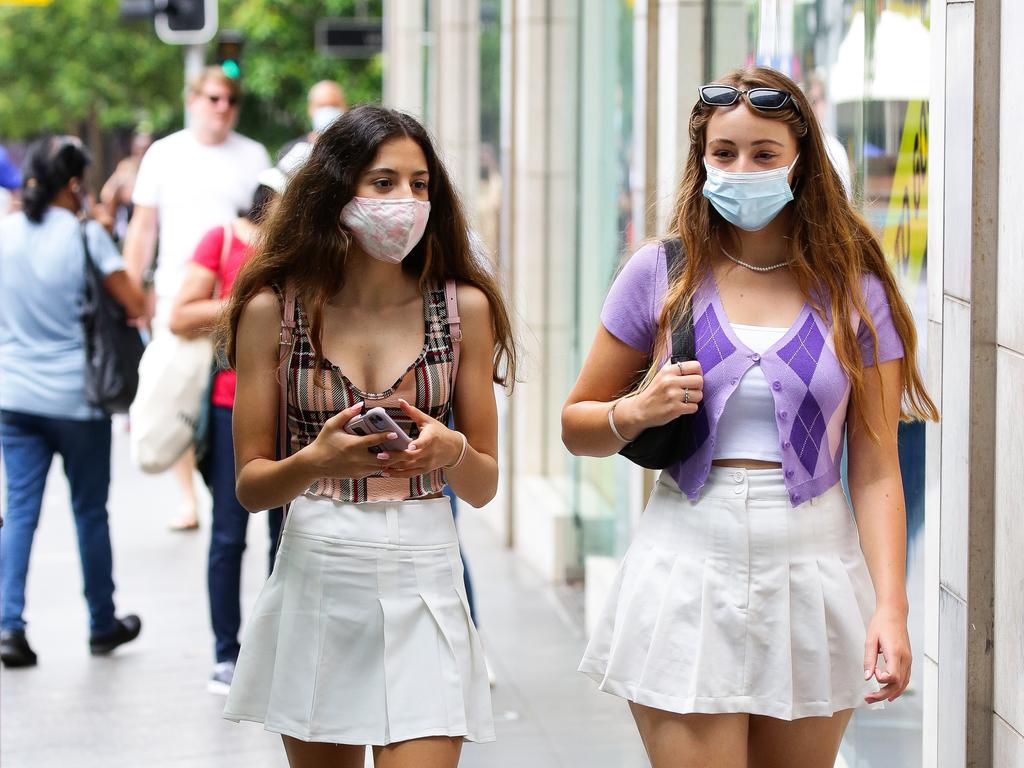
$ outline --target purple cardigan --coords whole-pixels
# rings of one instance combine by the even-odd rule
[[[695,417],[694,450],[680,462],[666,469],[689,499],[697,499],[710,470],[718,422],[727,401],[748,369],[759,364],[771,386],[775,404],[785,481],[793,507],[820,495],[838,482],[851,385],[836,356],[831,321],[820,316],[806,303],[792,326],[780,340],[761,356],[748,349],[732,331],[713,278],[709,276],[698,288],[693,307],[697,356],[704,373],[704,400]],[[653,348],[658,316],[668,286],[664,249],[659,243],[650,243],[635,253],[618,275],[606,299],[601,315],[602,324],[611,334],[633,348],[649,354]],[[860,285],[878,337],[878,363],[901,358],[905,349],[895,328],[883,286],[877,275],[865,274]],[[876,364],[872,336],[865,323],[855,316],[864,366]]]

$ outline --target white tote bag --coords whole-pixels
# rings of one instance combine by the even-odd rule
[[[158,335],[147,345],[139,366],[139,388],[129,411],[131,456],[134,463],[145,472],[158,473],[169,469],[191,445],[200,410],[202,397],[208,387],[213,357],[213,341],[207,336],[190,339],[167,332]]]

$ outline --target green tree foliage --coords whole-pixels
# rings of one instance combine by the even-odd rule
[[[45,132],[84,132],[88,125],[98,130],[131,127],[145,120],[157,132],[172,131],[182,124],[183,57],[181,48],[160,42],[149,23],[125,24],[119,20],[119,0],[58,0],[47,6],[0,7],[0,137],[6,140],[25,140]],[[317,19],[333,16],[350,17],[362,13],[378,18],[382,15],[381,0],[220,0],[220,27],[243,33],[242,78],[245,96],[239,130],[261,141],[273,151],[285,141],[308,130],[305,101],[309,86],[321,79],[338,79],[352,104],[380,100],[382,91],[381,56],[358,61],[330,58],[316,52],[314,32]],[[208,61],[215,61],[215,40],[208,49]]]
[[[148,24],[125,25],[119,21],[119,0],[63,0],[44,6],[0,7],[0,137],[9,140],[24,140],[44,132],[79,132],[85,123],[102,128],[130,126],[147,119],[157,131],[181,123],[182,62],[180,51],[158,41]]]
[[[259,139],[274,151],[284,142],[309,130],[306,103],[308,88],[321,79],[334,79],[342,85],[350,105],[380,101],[382,96],[382,63],[379,55],[367,60],[347,60],[324,56],[315,50],[315,26],[318,19],[328,17],[352,17],[363,13],[378,18],[382,15],[382,0],[238,0],[221,3],[221,27],[241,31],[245,41],[241,59],[242,79],[246,93],[240,125],[241,132]]]

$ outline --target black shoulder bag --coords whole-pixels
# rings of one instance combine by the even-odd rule
[[[85,287],[81,311],[86,357],[84,382],[85,398],[87,402],[109,414],[127,412],[138,388],[138,368],[144,346],[138,330],[128,324],[125,310],[107,291],[104,285],[104,275],[91,258],[84,223],[81,234],[85,258]]]
[[[688,454],[693,441],[694,415],[680,415],[668,424],[646,429],[635,439],[620,449],[619,453],[639,466],[650,469],[664,469],[684,459]],[[691,304],[687,303],[676,319],[672,331],[671,362],[675,363],[696,360],[694,324]],[[677,238],[664,241],[667,271],[670,284],[683,265],[682,242]]]

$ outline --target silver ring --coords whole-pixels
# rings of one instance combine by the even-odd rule
[[[688,388],[684,388],[683,393],[683,400],[684,404],[688,404],[690,402],[689,397],[690,390]]]
[[[677,368],[680,376],[684,375],[683,371],[682,362],[680,361],[681,362],[677,362]]]

